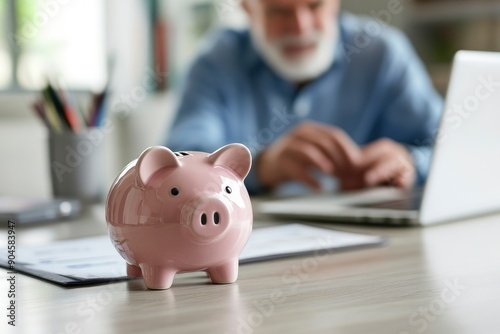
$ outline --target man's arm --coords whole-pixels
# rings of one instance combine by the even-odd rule
[[[388,40],[390,40],[387,53],[380,71],[381,75],[381,83],[378,87],[383,87],[385,96],[381,103],[381,112],[377,126],[372,136],[374,138],[387,138],[375,140],[366,149],[374,159],[370,162],[375,168],[372,176],[365,176],[372,181],[366,183],[371,184],[389,176],[388,181],[399,185],[403,174],[409,182],[412,177],[408,172],[408,168],[414,167],[417,184],[422,184],[426,179],[431,158],[434,138],[437,131],[442,110],[442,99],[434,89],[425,69],[407,38],[400,32],[392,30]],[[397,164],[399,168],[389,167],[385,168],[385,174],[381,172],[383,163],[374,161],[381,158],[393,160],[385,166],[393,166]],[[388,156],[383,153],[388,151],[387,146],[393,146],[393,156]],[[401,150],[397,147],[406,149]]]
[[[214,54],[204,54],[197,59],[190,70],[183,88],[176,115],[171,128],[165,141],[165,145],[174,151],[189,150],[211,152],[233,141],[242,141],[234,138],[234,134],[228,132],[232,130],[238,132],[238,129],[234,129],[234,115],[228,115],[235,112],[228,103],[228,96],[234,89],[235,79],[229,80],[225,70],[221,68],[220,61],[213,62]],[[249,193],[259,193],[263,189],[256,175],[254,166],[244,181]],[[255,155],[253,162],[255,164]]]
[[[195,150],[199,151],[212,152],[226,143],[226,130],[223,123],[223,115],[226,111],[226,107],[223,100],[220,73],[207,57],[200,57],[194,64],[190,70],[183,88],[176,115],[166,141],[166,146],[174,150]]]

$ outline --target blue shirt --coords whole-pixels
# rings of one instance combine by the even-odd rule
[[[423,66],[406,37],[398,30],[368,18],[363,18],[344,13],[338,19],[340,35],[333,64],[326,72],[299,90],[291,83],[278,76],[264,61],[253,46],[250,34],[247,30],[220,30],[211,34],[189,71],[179,103],[179,107],[165,145],[173,150],[195,150],[211,152],[228,143],[239,142],[247,145],[255,158],[262,149],[302,122],[312,120],[342,128],[358,145],[364,145],[380,138],[387,137],[403,144],[411,151],[416,167],[419,184],[425,180],[431,156],[432,144],[441,114],[442,100],[433,87]],[[252,169],[245,182],[251,194],[263,190]]]

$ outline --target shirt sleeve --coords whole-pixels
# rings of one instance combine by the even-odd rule
[[[221,75],[214,64],[213,65],[207,57],[200,56],[195,62],[189,72],[184,86],[182,90],[178,107],[172,126],[165,141],[165,145],[174,151],[185,150],[212,152],[222,146],[226,143],[226,132],[223,120],[223,115],[227,108],[224,103],[222,92],[223,91]]]
[[[435,90],[425,68],[419,59],[409,41],[401,32],[393,30],[388,37],[386,56],[382,63],[379,80],[379,90],[381,116],[375,130],[373,139],[387,137],[405,145],[411,154],[417,174],[417,183],[420,185],[424,183],[427,175],[432,155],[434,138],[438,128],[442,110],[443,102],[441,97]]]
[[[231,91],[230,81],[217,64],[206,55],[202,55],[195,62],[190,70],[185,84],[182,90],[178,108],[171,128],[165,141],[165,145],[175,151],[187,150],[207,152],[212,152],[227,144],[233,140],[230,131],[229,117],[230,107],[225,96],[226,92]],[[255,159],[259,152],[253,153],[253,166],[244,182],[250,194],[256,194],[264,191],[258,180],[254,167]]]

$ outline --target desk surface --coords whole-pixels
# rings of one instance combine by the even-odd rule
[[[178,274],[171,289],[163,291],[148,291],[141,280],[76,288],[64,288],[20,274],[17,275],[17,327],[15,331],[8,325],[3,310],[0,326],[16,333],[240,333],[382,333],[386,334],[429,333],[500,333],[500,215],[476,218],[471,220],[424,228],[404,228],[323,224],[314,225],[342,230],[382,235],[389,238],[388,246],[343,252],[317,257],[299,257],[245,265],[241,266],[238,283],[227,285],[212,285],[202,273]],[[40,243],[52,240],[100,234],[106,230],[101,206],[88,209],[84,217],[78,221],[18,229],[18,245]],[[0,268],[0,308],[4,310],[7,305],[7,292],[6,271]],[[278,223],[256,219],[255,227],[265,226]],[[5,246],[7,240],[4,228],[0,233],[0,246]]]

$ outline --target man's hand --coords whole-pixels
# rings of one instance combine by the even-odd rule
[[[315,189],[319,189],[322,187],[310,172],[315,169],[337,177],[341,190],[351,190],[382,185],[391,185],[403,188],[410,188],[414,184],[416,177],[415,169],[409,152],[404,146],[389,139],[381,139],[367,145],[361,149],[340,129],[317,123],[309,122],[300,125],[265,149],[257,159],[256,166],[257,175],[262,185],[272,188],[286,181],[295,180],[303,183]]]
[[[362,166],[361,149],[340,129],[313,122],[308,122],[300,125],[265,149],[257,159],[256,169],[257,175],[263,185],[267,187],[273,187],[285,181],[296,180],[316,189],[320,189],[321,186],[311,173],[314,168],[325,173],[348,179],[352,178],[352,174]]]
[[[414,185],[416,178],[416,173],[413,161],[409,151],[402,145],[390,139],[384,138],[366,145],[362,150],[363,154],[363,182],[366,187],[370,187],[380,185],[392,185],[401,188],[410,188]]]

